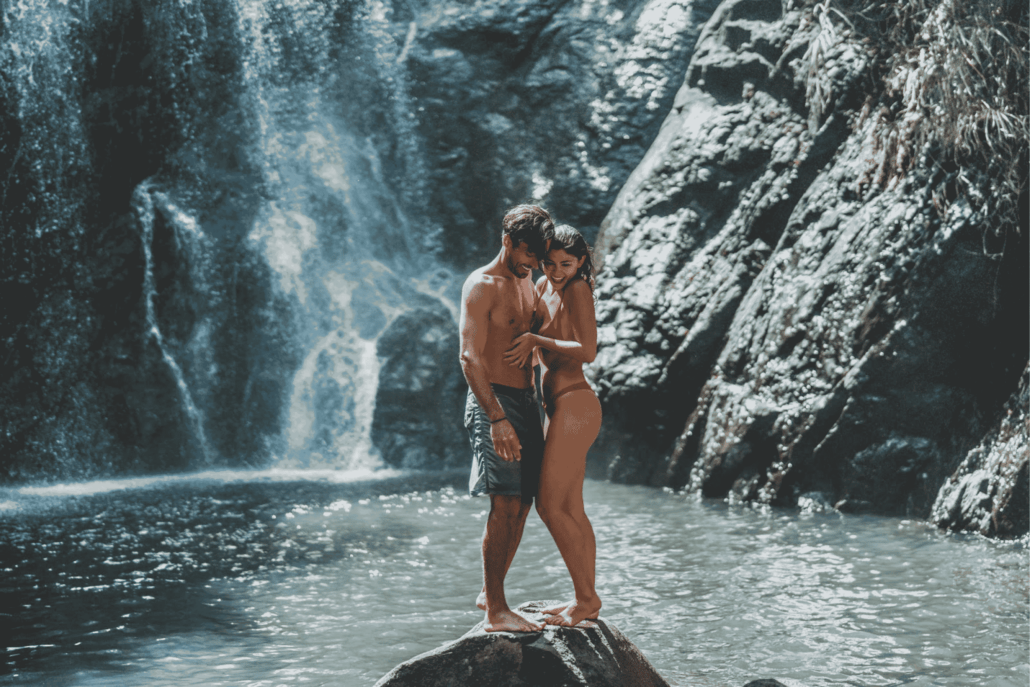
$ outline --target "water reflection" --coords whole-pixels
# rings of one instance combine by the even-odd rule
[[[246,480],[236,473],[105,485],[4,490],[0,502],[14,504],[0,512],[0,558],[4,571],[0,602],[7,644],[2,684],[128,685],[280,685],[306,682],[368,686],[398,662],[459,636],[480,618],[472,603],[480,584],[479,549],[485,503],[462,495],[463,474],[369,476],[252,474]],[[939,534],[921,523],[885,518],[752,510],[642,488],[587,482],[586,497],[598,537],[598,590],[605,602],[604,614],[632,638],[671,683],[685,685],[740,685],[757,677],[775,677],[789,685],[1025,685],[1030,677],[1026,654],[1028,586],[1026,544]],[[565,596],[572,590],[557,550],[534,514],[506,585],[511,602]]]

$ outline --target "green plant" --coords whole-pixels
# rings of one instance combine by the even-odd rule
[[[846,38],[864,46],[870,60],[873,90],[856,123],[856,129],[871,120],[874,155],[864,180],[883,189],[893,186],[922,159],[944,173],[934,200],[942,214],[956,197],[964,197],[999,237],[1009,228],[1019,231],[1019,205],[1026,189],[1030,123],[1027,99],[1030,68],[1027,0],[883,0],[866,4],[855,0],[838,0],[835,8],[826,0],[805,8],[810,22],[820,25],[804,57],[810,77],[808,108],[819,117],[828,104],[826,76],[816,76],[831,42]]]

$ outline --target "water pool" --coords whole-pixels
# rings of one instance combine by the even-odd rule
[[[7,647],[0,685],[335,685],[369,687],[396,664],[457,637],[482,618],[472,603],[480,586],[479,547],[487,502],[463,495],[464,474],[271,472],[213,473],[159,479],[0,489],[0,604]],[[1030,580],[1026,542],[994,542],[974,536],[941,534],[923,522],[890,518],[738,507],[647,488],[588,481],[584,494],[598,539],[597,588],[605,604],[602,613],[635,643],[670,682],[681,687],[742,685],[755,677],[775,677],[789,685],[971,685],[1025,687],[1030,681],[1028,646]],[[506,584],[510,603],[567,596],[572,589],[557,550],[534,513]]]

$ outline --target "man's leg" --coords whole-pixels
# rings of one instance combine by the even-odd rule
[[[491,507],[484,534],[482,548],[486,597],[486,631],[537,631],[542,629],[542,624],[534,623],[511,611],[505,598],[504,581],[508,566],[521,537],[530,506],[522,504],[520,496],[491,495]]]
[[[504,568],[504,576],[505,578],[521,540],[526,520],[530,507],[528,504],[522,504],[522,511],[519,516],[519,524],[516,532],[510,543],[506,562]],[[483,587],[476,600],[476,604],[479,609],[485,611],[487,607],[486,602],[486,587],[484,582]],[[484,530],[484,541],[488,533]],[[489,528],[489,519],[487,526]]]

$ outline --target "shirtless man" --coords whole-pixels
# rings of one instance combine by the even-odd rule
[[[511,209],[503,220],[502,246],[498,255],[485,266],[474,271],[464,282],[460,315],[461,365],[469,387],[464,419],[473,449],[473,462],[469,488],[471,496],[490,495],[490,508],[482,544],[484,587],[477,604],[486,611],[486,631],[535,631],[543,628],[511,610],[504,595],[504,579],[521,538],[526,518],[537,491],[543,455],[544,439],[530,366],[514,367],[503,359],[513,340],[532,328],[535,309],[535,293],[530,276],[553,233],[553,223],[548,213],[538,206],[522,205]]]

